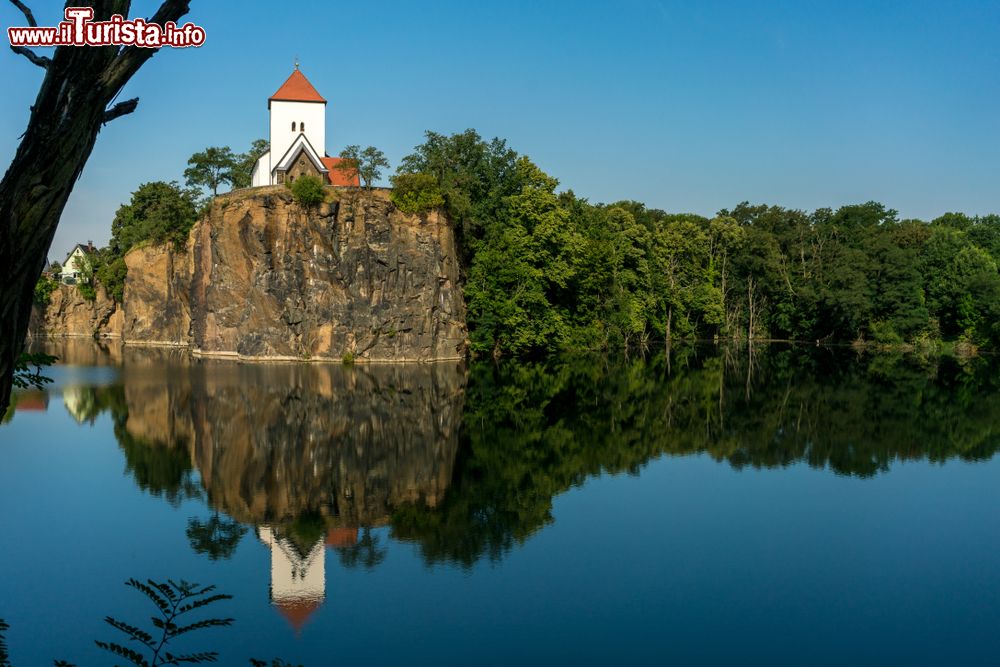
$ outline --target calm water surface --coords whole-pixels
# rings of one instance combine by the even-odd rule
[[[636,359],[565,358],[536,364],[400,366],[247,365],[193,360],[178,352],[124,349],[79,342],[49,345],[62,359],[46,392],[21,392],[0,426],[0,527],[0,616],[12,624],[8,636],[14,667],[49,664],[58,657],[83,665],[112,664],[93,640],[119,640],[104,615],[143,623],[153,608],[122,582],[131,577],[212,583],[235,598],[213,609],[237,620],[233,627],[194,633],[178,649],[218,650],[224,665],[275,656],[307,664],[762,664],[997,664],[1000,660],[1000,464],[1000,377],[992,361],[863,356],[847,350],[690,348]]]

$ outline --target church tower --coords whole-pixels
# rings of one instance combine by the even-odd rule
[[[268,99],[270,150],[259,159],[254,168],[252,178],[253,187],[291,182],[304,175],[316,176],[327,184],[353,186],[359,185],[359,178],[334,167],[341,159],[328,157],[325,151],[326,139],[325,116],[327,102],[311,84],[296,64],[294,71],[275,93]]]

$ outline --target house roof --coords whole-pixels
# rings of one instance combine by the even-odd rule
[[[360,186],[360,179],[358,173],[353,170],[344,170],[336,166],[343,162],[343,158],[335,157],[325,157],[321,159],[328,172],[328,177],[331,184],[337,186]]]
[[[85,255],[92,254],[97,250],[91,246],[93,245],[86,245],[78,243],[71,249],[66,258],[62,263],[63,267],[69,260],[78,249]]]
[[[348,528],[341,527],[339,528],[331,528],[328,530],[325,542],[326,546],[336,548],[343,548],[353,546],[358,542],[358,527]]]
[[[270,97],[268,101],[290,101],[326,103],[326,101],[312,85],[299,69],[295,69],[293,72],[280,88]]]

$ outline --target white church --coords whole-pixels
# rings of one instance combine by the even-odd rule
[[[270,150],[259,158],[253,170],[252,187],[290,183],[301,176],[310,175],[318,177],[327,184],[342,186],[356,186],[360,185],[358,175],[335,167],[342,159],[325,154],[326,131],[325,124],[326,101],[311,84],[296,64],[293,73],[268,100],[270,123],[269,132]]]

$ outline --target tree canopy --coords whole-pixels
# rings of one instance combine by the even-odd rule
[[[191,156],[188,161],[189,167],[183,172],[187,185],[193,187],[205,187],[212,191],[213,196],[218,195],[218,187],[224,183],[232,183],[234,177],[233,172],[237,166],[237,158],[228,147],[210,147]]]
[[[745,202],[711,217],[668,213],[631,200],[595,205],[569,191],[557,192],[557,182],[498,138],[486,142],[473,129],[449,136],[431,132],[402,162],[394,179],[396,204],[417,209],[421,200],[442,201],[460,242],[472,348],[479,354],[525,354],[563,349],[613,349],[654,340],[699,339],[789,339],[886,345],[927,344],[941,339],[994,348],[1000,340],[1000,215],[975,217],[952,212],[930,222],[899,219],[897,212],[876,201],[810,212]]]

